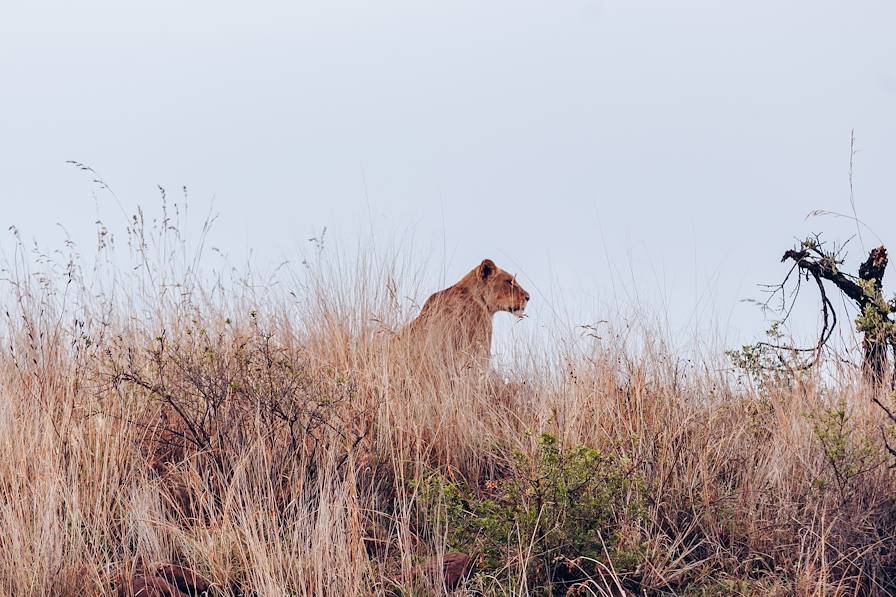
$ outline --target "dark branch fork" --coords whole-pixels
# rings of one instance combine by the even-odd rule
[[[792,258],[797,267],[809,273],[815,277],[831,281],[840,290],[859,305],[860,309],[864,310],[865,306],[873,300],[872,296],[868,295],[861,285],[856,282],[856,278],[840,272],[836,266],[836,260],[817,249],[788,250],[781,259],[782,263]],[[886,248],[882,246],[872,250],[868,258],[859,268],[859,280],[873,282],[875,287],[878,292],[882,286],[882,280],[888,260]]]

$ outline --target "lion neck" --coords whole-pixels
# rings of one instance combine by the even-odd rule
[[[491,318],[499,310],[490,306],[486,298],[485,293],[481,287],[482,283],[478,278],[478,270],[474,269],[463,277],[454,287],[466,289],[479,307]]]

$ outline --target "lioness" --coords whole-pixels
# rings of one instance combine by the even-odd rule
[[[399,336],[408,342],[408,348],[419,355],[421,351],[446,365],[475,366],[487,369],[489,364],[492,336],[492,318],[495,313],[505,310],[521,318],[530,297],[529,293],[522,288],[513,276],[497,267],[491,259],[485,259],[457,283],[430,296],[418,316],[402,330]]]

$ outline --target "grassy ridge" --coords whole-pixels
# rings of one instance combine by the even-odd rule
[[[504,381],[421,374],[413,355],[390,349],[390,335],[410,315],[399,307],[389,266],[360,260],[352,269],[322,268],[290,286],[198,275],[200,258],[184,259],[184,244],[161,227],[157,237],[142,233],[142,222],[132,230],[130,250],[137,267],[83,271],[77,256],[15,261],[7,267],[6,322],[0,364],[0,595],[99,595],[162,564],[178,563],[204,576],[221,595],[424,595],[444,593],[441,558],[460,551],[471,556],[472,568],[457,594],[886,595],[894,591],[895,481],[882,442],[880,416],[860,385],[845,372],[831,383],[810,374],[737,381],[730,372],[686,364],[647,334],[632,352],[609,336],[582,351],[548,355],[540,345],[515,346],[524,357]]]

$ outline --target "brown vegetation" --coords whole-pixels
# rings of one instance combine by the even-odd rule
[[[609,333],[584,349],[550,349],[532,343],[502,392],[474,377],[445,385],[415,374],[413,360],[388,363],[391,332],[407,319],[388,276],[369,263],[347,279],[317,265],[287,292],[272,284],[225,284],[202,278],[189,260],[152,265],[150,241],[134,244],[140,270],[111,277],[81,271],[76,260],[33,272],[23,260],[10,265],[0,377],[0,595],[106,595],[120,578],[176,589],[177,577],[143,573],[174,563],[207,582],[209,595],[430,595],[456,587],[456,594],[519,595],[887,595],[896,587],[896,483],[881,433],[882,415],[852,370],[840,371],[833,382],[811,370],[782,377],[689,364],[646,333],[636,348]]]

